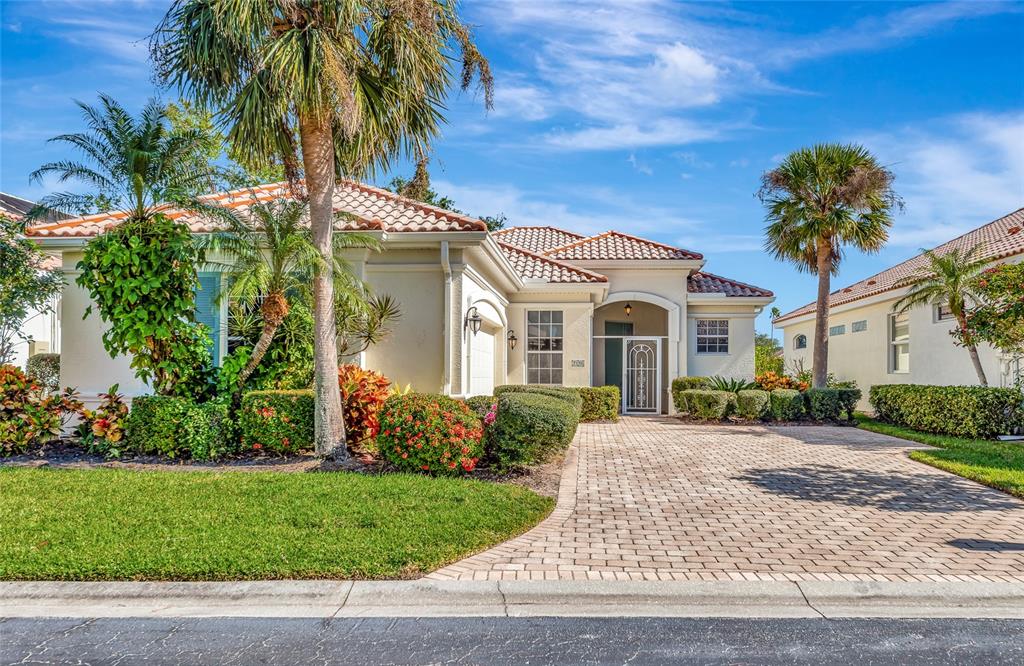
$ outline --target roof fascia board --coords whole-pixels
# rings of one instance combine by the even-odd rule
[[[698,271],[702,268],[705,262],[701,260],[681,260],[677,259],[663,260],[644,259],[640,260],[593,260],[559,259],[552,257],[551,258],[584,268],[591,269],[627,269],[650,270],[684,270],[690,273]]]
[[[775,301],[775,297],[754,296],[725,296],[718,294],[698,294],[688,293],[687,298],[688,304],[699,306],[710,305],[766,305]]]
[[[839,305],[830,307],[830,316],[873,305],[902,297],[909,289],[904,287],[887,290],[869,297],[862,298]],[[775,321],[775,326],[784,328],[794,324],[815,320],[816,309],[804,314]]]

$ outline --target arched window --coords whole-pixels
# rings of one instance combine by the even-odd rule
[[[794,349],[805,349],[807,346],[807,336],[802,334],[795,336],[794,343]]]

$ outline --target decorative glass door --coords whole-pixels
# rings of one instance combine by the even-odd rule
[[[661,356],[661,340],[657,338],[625,337],[623,345],[623,413],[660,413],[661,387],[661,374],[657,363]]]

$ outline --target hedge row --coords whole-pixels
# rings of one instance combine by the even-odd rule
[[[574,437],[579,421],[578,393],[575,401],[567,398],[551,399],[554,395],[548,392],[509,390],[497,393],[498,412],[493,426],[487,430],[486,445],[487,454],[498,470],[507,471],[542,462],[555,453],[568,447]]]
[[[235,433],[227,405],[220,402],[196,403],[188,398],[152,395],[135,397],[126,421],[124,450],[146,455],[161,455],[173,458],[189,458],[200,460],[216,459],[234,449]]]
[[[852,420],[854,409],[861,396],[859,389],[836,388],[810,389],[804,393],[791,389],[777,389],[771,392],[760,390],[742,390],[737,392],[701,389],[680,389],[679,386],[689,385],[689,382],[674,383],[673,400],[677,410],[703,420],[722,420],[732,415],[751,420],[770,418],[779,421],[791,421],[799,419],[806,415],[815,420],[824,421]]]
[[[314,448],[314,395],[312,390],[267,390],[249,392],[244,395],[238,417],[242,449],[280,453],[293,453]]]
[[[584,422],[603,420],[617,421],[621,402],[621,395],[618,386],[582,387],[568,387],[545,385],[502,385],[495,388],[495,396],[508,392],[525,392],[534,393],[567,399],[575,405],[577,396],[580,400],[579,407],[580,412],[579,421]],[[469,398],[474,401],[478,398]]]
[[[970,386],[907,385],[874,385],[869,392],[869,400],[879,420],[921,431],[963,437],[985,439],[1012,432],[1014,428],[1024,425],[1024,394],[1017,389]]]

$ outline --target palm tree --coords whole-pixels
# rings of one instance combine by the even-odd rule
[[[345,451],[337,448],[345,434],[338,381],[333,283],[333,195],[336,176],[361,177],[387,165],[399,154],[425,155],[442,122],[442,104],[452,80],[452,52],[462,53],[461,87],[466,90],[478,76],[489,107],[492,99],[492,80],[488,63],[477,50],[453,0],[269,0],[240,3],[235,0],[176,0],[156,31],[151,46],[159,77],[220,114],[235,155],[248,164],[261,165],[276,157],[282,160],[290,181],[297,186],[299,165],[294,137],[298,136],[314,244],[324,260],[313,281],[316,360],[316,451],[324,457]]]
[[[967,348],[981,386],[987,386],[988,382],[978,354],[976,345],[968,330],[966,312],[968,302],[975,299],[974,280],[984,269],[989,262],[981,254],[981,246],[977,245],[965,251],[955,248],[942,255],[937,255],[933,250],[924,251],[924,255],[928,260],[928,265],[921,267],[910,276],[897,284],[901,287],[909,287],[908,292],[893,305],[894,312],[904,313],[917,306],[945,303],[958,324],[963,344]]]
[[[765,249],[777,259],[791,261],[802,271],[818,275],[818,282],[813,361],[813,386],[827,386],[829,296],[831,276],[837,272],[847,244],[865,252],[878,252],[888,240],[892,209],[902,207],[902,201],[892,188],[893,173],[879,164],[871,153],[860,145],[819,144],[790,153],[778,166],[763,175],[758,197],[767,207]]]
[[[194,210],[205,208],[195,197],[204,190],[212,170],[202,158],[206,138],[200,130],[173,128],[163,105],[154,100],[150,100],[138,117],[133,117],[115,99],[100,93],[100,104],[97,108],[78,101],[89,128],[89,132],[58,135],[48,141],[68,143],[85,154],[86,163],[69,160],[46,163],[30,174],[30,181],[40,182],[45,175],[56,174],[59,182],[78,180],[94,188],[95,192],[87,194],[63,192],[45,196],[30,216],[37,219],[51,209],[75,215],[91,208],[100,197],[109,210],[126,210],[131,219],[146,220],[164,203]]]
[[[779,307],[773,306],[770,311],[770,315],[771,333],[772,340],[774,340],[774,323],[777,318],[781,316],[781,311]]]

